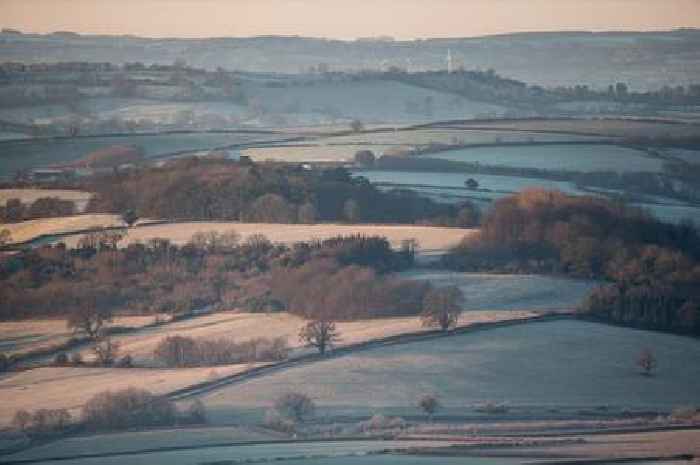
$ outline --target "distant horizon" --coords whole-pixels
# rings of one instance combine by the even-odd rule
[[[232,35],[226,36],[199,36],[195,37],[179,36],[154,36],[125,33],[121,34],[115,33],[105,33],[83,32],[66,29],[42,32],[24,30],[9,26],[0,26],[1,32],[15,31],[27,36],[47,36],[65,34],[74,34],[85,38],[95,37],[120,38],[126,37],[139,39],[158,40],[198,40],[231,39],[285,38],[291,38],[351,42],[373,39],[379,41],[390,39],[397,42],[406,42],[440,40],[456,40],[490,38],[521,35],[589,34],[593,35],[620,34],[643,34],[689,32],[700,32],[700,27],[680,27],[660,29],[632,29],[626,30],[616,29],[594,30],[577,29],[515,31],[498,33],[489,33],[478,35],[452,36],[429,36],[410,38],[400,38],[389,35],[365,36],[360,36],[352,38],[342,38],[296,34],[263,34],[239,36]]]
[[[570,32],[655,32],[700,28],[700,0],[527,0],[431,0],[428,6],[424,0],[357,0],[353,3],[342,0],[123,0],[119,2],[88,0],[0,0],[0,27],[20,30],[29,34],[49,34],[68,30],[83,35],[112,36],[132,36],[161,39],[243,38],[273,36],[287,37],[292,36],[350,41],[374,36],[391,36],[400,42],[433,38],[474,38],[525,33]]]

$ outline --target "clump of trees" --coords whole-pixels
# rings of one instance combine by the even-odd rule
[[[154,358],[165,366],[174,367],[210,366],[254,362],[267,362],[278,361],[286,359],[290,350],[286,338],[281,337],[270,339],[261,337],[238,343],[231,339],[223,338],[212,339],[204,338],[195,338],[184,336],[167,336],[160,341],[154,351]]]
[[[479,234],[466,240],[447,255],[444,262],[447,267],[464,271],[471,270],[560,273],[578,277],[604,279],[606,283],[592,292],[581,306],[582,315],[640,327],[700,334],[700,234],[692,224],[673,225],[658,221],[642,210],[626,206],[622,203],[597,197],[576,197],[553,191],[531,190],[497,201],[484,220]]]
[[[107,391],[97,394],[86,402],[82,410],[81,421],[86,428],[93,431],[110,430],[120,430],[137,427],[171,426],[177,423],[177,409],[173,402],[163,396],[155,395],[146,390],[135,388],[128,388],[120,391]]]
[[[0,206],[0,223],[14,223],[33,219],[54,217],[69,216],[76,213],[75,203],[73,201],[61,199],[57,197],[46,196],[48,197],[42,197],[28,204],[24,203],[18,198],[8,199],[4,206]]]
[[[24,409],[20,409],[15,414],[12,421],[12,426],[18,430],[36,436],[43,436],[61,433],[72,424],[73,419],[70,413],[67,409],[38,409],[32,412]]]

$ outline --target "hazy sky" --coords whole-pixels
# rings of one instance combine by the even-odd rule
[[[272,34],[354,38],[360,36],[389,35],[404,39],[422,37],[457,37],[520,31],[547,30],[650,30],[683,27],[700,27],[700,0],[0,0],[0,26],[41,33],[64,30],[88,33],[183,37],[240,36]]]

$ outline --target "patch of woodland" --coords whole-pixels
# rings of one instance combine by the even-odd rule
[[[479,233],[463,241],[444,258],[444,264],[449,268],[462,271],[480,271],[563,274],[568,276],[604,280],[604,285],[592,291],[581,307],[581,314],[617,323],[647,328],[700,334],[700,234],[692,223],[672,224],[661,222],[643,210],[600,197],[572,196],[557,192],[541,190],[529,190],[497,201],[484,219]]]

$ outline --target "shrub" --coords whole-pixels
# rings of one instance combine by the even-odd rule
[[[374,431],[394,429],[403,429],[406,425],[406,421],[399,417],[389,417],[379,414],[375,414],[370,419],[359,424],[359,429],[364,432],[367,431]]]
[[[306,394],[290,392],[279,397],[275,402],[275,410],[281,415],[286,418],[297,422],[301,422],[314,415],[315,409],[315,404],[312,399],[305,395]]]
[[[267,427],[277,431],[288,433],[293,433],[296,428],[296,424],[294,420],[287,418],[280,414],[277,410],[273,408],[274,409],[267,409],[264,422]]]
[[[128,354],[119,359],[115,366],[119,368],[129,368],[133,367],[133,361],[131,355]]]
[[[24,409],[19,409],[15,414],[12,421],[12,426],[16,428],[16,429],[20,431],[24,431],[28,430],[31,425],[32,415],[28,411]]]
[[[203,424],[207,422],[207,414],[205,406],[201,400],[197,399],[191,404],[188,407],[184,413],[183,418],[183,422],[189,424]]]
[[[112,366],[117,358],[119,350],[119,342],[113,342],[108,336],[97,341],[93,348],[93,352],[95,353],[97,359],[97,363],[102,366]]]
[[[53,364],[57,366],[67,366],[69,361],[68,355],[67,354],[62,352],[63,353],[59,353],[54,357]]]
[[[418,405],[429,417],[432,417],[435,412],[440,408],[440,403],[437,397],[433,395],[427,394],[422,396],[419,400]]]
[[[117,430],[135,427],[168,426],[176,423],[176,409],[174,403],[165,397],[152,394],[148,391],[135,388],[128,388],[120,391],[108,391],[97,394],[88,401],[83,408],[82,415],[82,420],[87,429],[98,430]]]
[[[80,352],[75,352],[71,354],[70,359],[72,365],[82,365],[83,361],[82,356]]]

